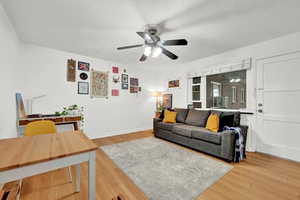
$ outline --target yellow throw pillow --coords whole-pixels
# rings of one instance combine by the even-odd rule
[[[206,125],[206,129],[207,129],[213,132],[218,132],[219,128],[220,119],[218,115],[216,114],[210,114],[210,115],[207,121]]]
[[[177,113],[172,111],[166,110],[164,112],[164,117],[163,122],[166,123],[176,123],[176,117]]]

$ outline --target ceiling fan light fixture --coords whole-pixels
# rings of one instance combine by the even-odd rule
[[[155,58],[159,56],[162,52],[162,49],[159,47],[154,47],[152,53],[152,57]]]
[[[144,50],[144,55],[146,56],[150,56],[152,52],[152,47],[148,46],[146,46]]]

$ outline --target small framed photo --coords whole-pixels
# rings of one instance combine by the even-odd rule
[[[128,84],[126,83],[122,83],[122,89],[124,90],[128,90]]]
[[[112,72],[115,73],[119,73],[119,67],[113,66],[112,68]]]
[[[119,90],[117,89],[112,89],[112,96],[119,96]]]
[[[89,94],[89,83],[87,82],[78,82],[78,94],[87,95]]]
[[[90,64],[85,62],[79,61],[78,62],[78,70],[85,71],[89,71],[90,69]]]
[[[126,83],[127,85],[128,81],[128,75],[126,74],[122,74],[122,83]]]
[[[130,78],[130,85],[134,87],[138,87],[139,85],[138,79],[136,78]]]

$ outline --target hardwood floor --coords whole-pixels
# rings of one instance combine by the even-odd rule
[[[238,164],[231,164],[235,167],[217,182],[201,194],[197,200],[263,200],[300,200],[300,164],[298,163],[258,153],[248,153],[246,160]],[[28,178],[24,180],[21,199],[24,200],[83,200],[87,199],[87,165],[82,163],[82,173],[81,192],[76,194],[72,183],[68,183],[67,169],[63,169],[41,175]],[[121,193],[127,200],[146,200],[147,198],[139,188],[110,160],[102,150],[97,151],[96,165],[97,163],[96,172],[97,176],[96,181],[97,200],[109,200]],[[110,137],[94,140],[97,145],[100,146],[153,136],[152,131],[144,131],[136,133]],[[181,147],[189,151],[193,150]],[[75,171],[73,171],[74,176],[75,178]]]

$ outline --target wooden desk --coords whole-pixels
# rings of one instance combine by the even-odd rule
[[[89,200],[95,200],[95,152],[98,147],[80,131],[76,131],[74,132],[69,132],[34,136],[0,140],[0,184],[9,182],[21,179],[35,175],[70,166],[77,165],[76,168],[77,175],[76,180],[76,191],[80,192],[80,163],[87,161],[89,165],[88,174],[89,181],[88,182],[88,190]]]
[[[26,126],[29,123],[35,121],[44,120],[48,120],[52,121],[57,125],[72,124],[74,128],[75,131],[79,130],[79,125],[78,125],[81,120],[81,116],[55,116],[53,117],[49,117],[31,118],[21,118],[17,120],[17,122],[18,136],[22,136],[23,134],[22,128]]]

